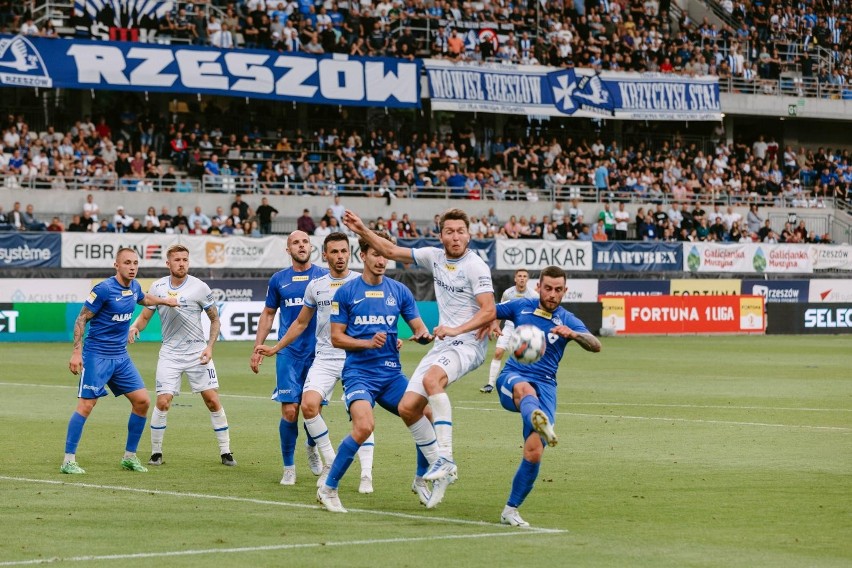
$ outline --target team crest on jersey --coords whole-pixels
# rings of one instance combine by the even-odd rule
[[[291,279],[292,282],[300,282],[309,280],[311,278],[307,275],[302,275],[298,276],[293,276]]]
[[[559,326],[563,325],[561,319],[557,316],[553,316],[551,321],[552,321],[555,326]]]
[[[396,306],[397,304],[395,297],[391,294],[392,295],[389,295],[385,302],[387,306]]]
[[[365,294],[365,298],[384,298],[384,291],[378,290],[380,291],[366,291]]]
[[[548,333],[547,335],[548,343],[553,344],[558,340],[560,336],[556,334],[552,333]]]

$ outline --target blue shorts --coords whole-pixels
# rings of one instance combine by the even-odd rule
[[[377,403],[389,412],[399,416],[398,406],[408,386],[408,379],[401,373],[388,377],[377,377],[373,375],[368,376],[352,373],[345,373],[342,379],[344,388],[344,400],[348,410],[351,403],[356,400],[367,400],[373,407]]]
[[[143,379],[128,355],[118,358],[110,358],[95,354],[85,354],[83,358],[83,368],[78,387],[78,398],[93,399],[107,396],[106,385],[115,396],[123,395],[141,389],[145,389]]]
[[[287,352],[280,352],[276,357],[276,387],[271,396],[272,400],[282,403],[301,403],[302,394],[307,375],[314,361],[314,353],[301,357],[297,357]]]
[[[538,398],[541,410],[548,416],[551,424],[555,424],[556,395],[556,385],[551,382],[539,382],[514,372],[508,372],[504,370],[499,376],[496,384],[498,391],[500,402],[504,409],[514,412],[521,412],[516,406],[513,397],[513,388],[516,383],[525,382],[531,385],[535,391]],[[523,439],[526,440],[533,431],[532,426],[525,422],[523,429]]]

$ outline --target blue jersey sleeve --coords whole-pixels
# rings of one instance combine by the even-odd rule
[[[563,323],[573,331],[580,333],[591,333],[580,319],[572,313],[566,310],[562,309]]]
[[[509,320],[514,321],[514,316],[515,312],[513,308],[517,304],[517,300],[510,301],[501,303],[496,305],[496,318],[500,320]]]
[[[142,304],[145,298],[146,294],[142,289],[140,284],[135,279],[131,283],[131,289],[133,290],[136,300],[136,304]]]
[[[103,306],[104,302],[109,299],[109,288],[108,284],[109,280],[104,280],[93,287],[84,305],[93,313],[97,314]]]
[[[335,292],[330,319],[330,323],[347,324],[349,319],[349,302],[353,285],[356,280],[353,280],[343,285]]]
[[[280,300],[277,273],[270,278],[268,285],[265,306],[270,309],[277,310],[280,304]]]

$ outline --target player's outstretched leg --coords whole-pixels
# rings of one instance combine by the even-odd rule
[[[282,478],[280,482],[281,485],[295,485],[296,481],[295,458],[295,448],[298,431],[298,426],[295,421],[291,422],[282,417],[279,423],[279,432],[284,469]]]
[[[317,490],[317,499],[328,511],[343,513],[347,512],[340,501],[338,493],[339,482],[346,472],[354,460],[359,448],[359,444],[349,434],[341,443],[325,483]]]
[[[496,352],[495,355],[490,364],[489,371],[488,383],[483,386],[479,391],[483,393],[492,393],[495,387],[497,378],[500,372],[502,360],[502,352],[499,357]]]
[[[453,460],[452,447],[452,407],[446,391],[427,397],[433,413],[433,423],[438,445],[439,458],[430,467],[424,478],[429,481],[433,481],[456,474],[457,466]],[[435,490],[433,486],[433,494]]]

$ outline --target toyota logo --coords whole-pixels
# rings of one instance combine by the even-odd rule
[[[505,262],[510,265],[516,265],[520,264],[523,256],[523,253],[521,249],[517,247],[511,247],[506,249],[503,253],[503,257]]]
[[[219,288],[215,288],[211,290],[214,302],[219,303],[223,302],[227,299],[225,291]]]

